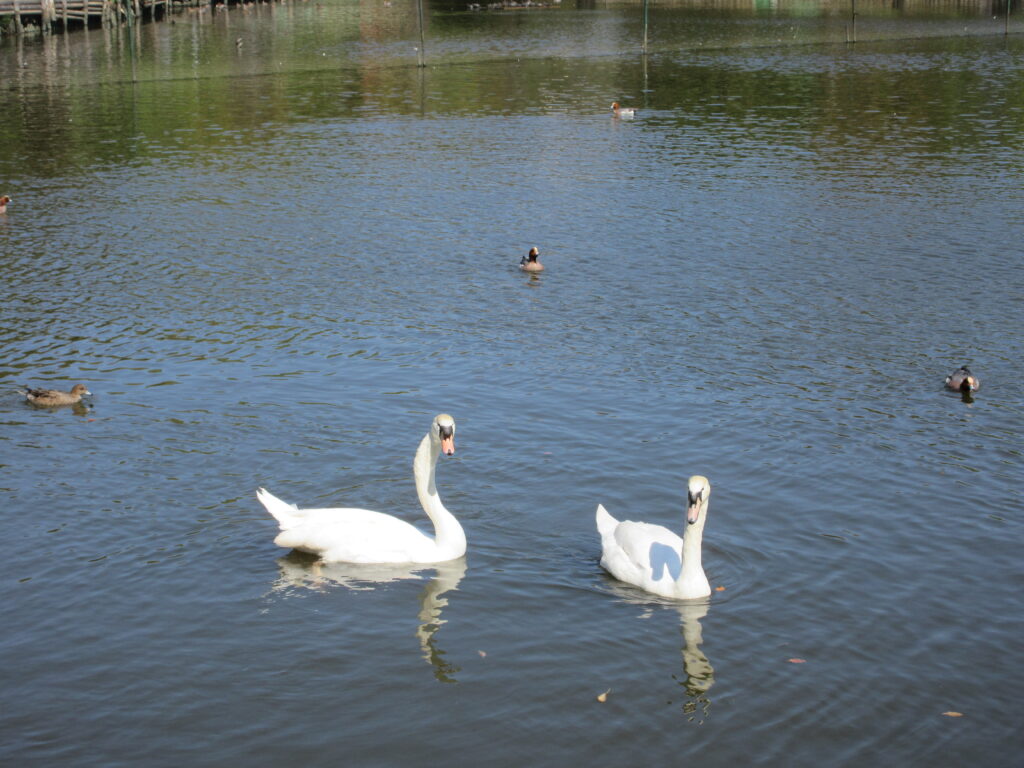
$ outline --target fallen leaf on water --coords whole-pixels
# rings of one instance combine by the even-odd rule
[[[716,588],[715,586],[715,591],[725,591],[727,587],[723,586],[717,586]]]
[[[953,717],[962,717],[963,715],[962,713],[954,711],[947,711],[942,713],[944,716]]]
[[[792,658],[788,659],[788,663],[799,664],[806,663],[806,660],[801,658]]]
[[[478,653],[482,659],[483,658],[487,656],[486,652],[482,650],[478,650]]]
[[[603,703],[607,701],[608,694],[610,693],[611,689],[609,689],[602,693],[597,696],[597,701]]]
[[[95,418],[90,418],[85,421],[89,422],[94,422],[95,420]]]

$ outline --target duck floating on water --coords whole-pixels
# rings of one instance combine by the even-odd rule
[[[79,403],[83,396],[92,395],[85,385],[79,383],[73,386],[70,392],[48,389],[27,387],[18,391],[25,396],[28,401],[34,405],[48,407],[64,405],[73,405]]]
[[[947,388],[958,391],[965,395],[969,395],[974,392],[980,389],[980,379],[970,371],[966,365],[961,367],[945,378],[945,384]]]
[[[630,107],[621,107],[618,102],[612,102],[611,109],[615,117],[631,118],[635,116],[636,110]]]
[[[0,214],[6,213],[7,207],[10,202],[12,202],[12,198],[6,195],[2,195],[4,196],[0,196]]]
[[[526,271],[535,272],[544,271],[544,266],[538,261],[539,255],[539,249],[535,246],[530,249],[527,255],[522,258],[519,266],[521,270]]]

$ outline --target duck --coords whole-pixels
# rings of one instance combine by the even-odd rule
[[[686,525],[683,538],[663,526],[647,523],[615,520],[600,503],[596,512],[596,525],[601,538],[602,552],[600,565],[617,579],[663,597],[679,599],[695,599],[707,597],[711,592],[709,583],[701,564],[701,545],[711,487],[707,477],[695,475],[688,479]]]
[[[945,378],[945,386],[952,390],[956,390],[965,395],[967,395],[980,389],[980,379],[970,371],[966,365],[956,370]]]
[[[534,246],[529,250],[528,254],[521,259],[520,264],[520,269],[524,271],[537,272],[544,270],[544,266],[538,261],[539,253],[538,247]]]
[[[2,195],[4,196],[0,196],[0,214],[6,214],[8,204],[12,202],[12,198],[6,195]]]
[[[92,394],[84,384],[79,383],[74,385],[69,392],[49,389],[27,387],[18,391],[25,396],[28,401],[34,405],[48,407],[64,405],[73,405],[79,403],[83,396],[88,396]]]
[[[325,562],[370,563],[428,563],[445,562],[464,556],[468,544],[461,523],[443,506],[435,485],[435,469],[440,454],[454,455],[455,420],[449,414],[439,414],[433,420],[427,433],[420,442],[413,461],[414,482],[421,506],[434,525],[434,537],[427,535],[409,523],[391,515],[359,508],[301,509],[274,496],[263,488],[257,489],[257,498],[278,523],[282,532],[273,540],[276,545],[317,555]]]
[[[635,108],[621,107],[618,102],[612,102],[611,109],[615,117],[631,118],[635,116],[636,112]]]

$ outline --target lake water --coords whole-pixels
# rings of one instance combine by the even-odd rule
[[[0,221],[0,593],[4,602],[0,759],[7,766],[666,765],[1017,765],[1021,759],[1024,358],[1024,38],[992,34],[1003,22],[963,6],[863,4],[859,44],[846,47],[841,6],[819,16],[791,11],[661,5],[652,11],[652,56],[636,56],[639,10],[631,4],[476,14],[434,8],[429,17],[426,69],[416,69],[414,6],[315,2],[185,14],[128,32],[99,30],[0,44],[0,192],[15,199]],[[422,570],[324,565],[274,546],[275,525],[253,496],[259,485],[303,506],[368,506],[423,523],[409,471],[416,445],[437,412],[455,416],[457,452],[438,466],[438,490],[469,536],[465,559]],[[682,529],[686,477],[700,472],[713,484],[703,561],[714,591],[709,601],[673,604],[617,583],[600,570],[594,508]],[[33,410],[15,391],[17,384],[68,386],[82,380],[92,391],[88,409]],[[984,381],[972,403],[942,389],[943,376],[966,362]],[[532,244],[548,271],[527,277],[515,267]],[[631,122],[610,116],[613,99],[641,108]]]

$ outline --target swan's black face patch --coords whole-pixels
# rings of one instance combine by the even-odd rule
[[[439,436],[441,440],[450,439],[454,436],[453,435],[454,427],[450,425],[438,425]]]
[[[688,525],[693,525],[699,519],[701,508],[701,503],[703,499],[704,489],[702,488],[695,493],[688,488],[688,506],[686,518]]]

